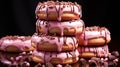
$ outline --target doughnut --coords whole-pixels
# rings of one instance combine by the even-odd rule
[[[81,5],[80,5],[75,2],[76,3],[68,2],[63,2],[55,1],[57,2],[53,1],[49,1],[45,2],[41,3],[43,2],[39,2],[36,8],[35,13],[37,19],[46,20],[62,21],[70,20],[74,20],[78,19],[82,17],[82,12]]]
[[[47,36],[43,35],[39,35],[36,33],[31,37],[31,41],[33,45],[36,45],[36,49],[38,50],[45,51],[59,51],[57,52],[64,51],[68,51],[75,50],[76,49],[78,45],[77,40],[75,37],[61,37],[51,36],[45,35]]]
[[[52,64],[48,62],[48,63],[43,64],[39,63],[33,67],[79,67],[79,63],[78,62],[71,64]]]
[[[41,63],[48,63],[48,62],[52,64],[71,64],[76,63],[79,59],[79,54],[78,50],[71,51],[67,52],[52,52],[40,51],[34,50],[32,54],[32,59],[34,62]]]
[[[79,45],[88,46],[94,46],[105,45],[111,41],[111,38],[110,33],[108,29],[104,27],[94,26],[90,26],[92,27],[86,27],[84,32],[79,36],[77,36],[78,42]]]
[[[108,57],[109,56],[109,52],[108,45],[103,45],[105,46],[93,47],[82,46],[78,46],[78,48],[77,48],[80,54],[80,57],[86,58],[97,57]]]
[[[16,36],[6,36],[1,38],[0,41],[0,49],[1,51],[10,52],[25,52],[23,51],[27,52],[32,51],[35,49],[34,45],[31,44],[31,36],[20,36],[14,35]]]
[[[63,36],[72,36],[79,35],[83,32],[84,28],[84,22],[81,20],[77,20],[67,21],[61,22],[53,21],[49,21],[37,20],[36,25],[36,32],[40,34],[40,33],[50,35]]]

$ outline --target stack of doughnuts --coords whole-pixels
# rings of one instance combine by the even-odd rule
[[[84,58],[99,57],[108,57],[109,55],[108,43],[111,41],[110,31],[105,27],[95,26],[89,26],[91,27],[86,27],[84,32],[81,34],[83,35],[77,36],[79,46],[78,49],[80,53],[80,57]]]
[[[108,67],[109,65],[116,66],[119,58],[119,54],[118,52],[114,52],[110,53],[109,51],[108,44],[111,40],[110,31],[105,27],[95,26],[85,27],[84,21],[81,19],[82,15],[82,9],[81,5],[75,2],[69,2],[61,1],[61,2],[57,0],[58,1],[51,1],[39,2],[37,6],[35,11],[35,15],[37,20],[35,26],[36,24],[36,32],[31,36],[18,36],[20,35],[8,36],[2,37],[0,40],[0,66],[1,64],[2,63],[8,65],[6,66],[25,67]],[[110,63],[110,64],[108,63],[109,61]]]
[[[36,31],[31,38],[32,44],[35,45],[36,49],[37,50],[33,51],[33,55],[32,57],[33,61],[40,63],[46,66],[48,65],[48,64],[56,67],[69,66],[76,67],[77,63],[79,59],[79,53],[77,49],[78,45],[78,43],[76,37],[77,35],[81,35],[84,30],[84,22],[80,19],[82,16],[82,14],[81,5],[77,4],[78,3],[67,2],[61,1],[63,2],[57,1],[48,1],[44,2],[39,2],[36,8],[35,12],[37,21],[36,22]],[[79,67],[78,65],[77,67]]]

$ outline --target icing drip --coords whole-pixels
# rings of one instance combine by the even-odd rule
[[[1,48],[3,51],[7,51],[5,49],[9,46],[13,46],[17,48],[18,50],[23,51],[24,51],[24,48],[27,48],[28,49],[32,47],[31,42],[31,37],[29,36],[7,36],[2,38],[1,39]]]
[[[75,30],[75,34],[72,35],[81,35],[81,32],[78,31],[83,31],[84,28],[84,22],[82,20],[64,21],[64,22],[57,22],[57,21],[42,21],[42,20],[37,20],[37,22],[36,22],[36,31],[37,33],[44,33],[50,35],[51,33],[50,32],[52,29],[56,29],[57,30],[57,29],[60,29],[58,31],[60,31],[58,32],[60,36],[64,36],[64,29],[67,29],[67,30],[74,29]],[[53,34],[57,34],[57,32],[54,32]],[[43,31],[39,31],[39,29],[43,30]],[[57,29],[56,28],[57,28]],[[82,30],[81,29],[82,29]],[[43,31],[44,31],[44,32]],[[69,31],[68,31],[69,32]],[[60,33],[59,32],[60,32]],[[78,32],[79,32],[79,33]]]
[[[105,44],[107,44],[107,39],[111,38],[110,37],[110,33],[108,29],[104,27],[94,26],[92,27],[86,27],[85,30],[81,36],[78,36],[79,39],[79,37],[83,39],[84,39],[84,45],[88,45],[88,40],[91,39],[97,38],[101,37],[105,39]]]
[[[53,45],[57,45],[57,48],[59,52],[62,51],[62,46],[65,45],[69,45],[67,46],[72,45],[73,47],[73,51],[76,47],[76,45],[78,45],[77,41],[75,37],[62,37],[48,36],[44,36],[40,35],[42,36],[33,35],[31,39],[32,41],[33,42],[37,44],[38,45],[42,45],[44,43],[48,43]]]
[[[57,17],[58,21],[61,21],[61,17],[64,12],[73,12],[74,14],[78,14],[81,18],[82,15],[81,10],[82,12],[81,7],[79,4],[70,2],[63,2],[55,1],[57,2],[52,1],[48,1],[46,2],[40,3],[42,2],[38,3],[38,4],[35,11],[36,17],[38,13],[39,14],[41,12],[46,12],[46,17],[47,15],[46,19],[47,21],[49,14],[53,12],[53,13],[57,13],[58,16]]]
[[[61,17],[62,13],[63,13],[61,9],[63,8],[59,8],[61,7],[59,2],[59,7],[58,10],[57,11],[58,15],[58,19],[57,17],[58,21],[61,21]]]

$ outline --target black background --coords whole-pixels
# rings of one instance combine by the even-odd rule
[[[35,31],[35,25],[36,21],[35,16],[35,10],[37,5],[39,1],[43,2],[43,0],[7,0],[1,0],[0,3],[0,37],[2,37],[8,35],[32,35]],[[120,51],[120,45],[119,41],[120,33],[120,28],[119,21],[120,23],[119,8],[119,2],[112,0],[70,0],[68,1],[76,2],[82,5],[82,17],[81,19],[85,22],[85,26],[93,26],[95,25],[107,27],[110,31],[111,33],[111,37],[112,39],[110,43],[109,44],[109,50],[112,51]],[[69,0],[65,0],[63,1],[67,1]],[[58,0],[60,1],[62,0]],[[44,0],[45,1],[47,0]]]

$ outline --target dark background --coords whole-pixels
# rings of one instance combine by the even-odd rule
[[[1,0],[0,3],[0,37],[2,37],[8,35],[32,35],[35,31],[35,25],[36,21],[35,16],[35,9],[39,1],[43,2],[43,0],[7,0]],[[109,44],[109,50],[112,51],[120,51],[120,45],[119,41],[120,33],[119,18],[120,20],[119,11],[119,2],[112,0],[70,0],[68,1],[76,2],[82,5],[82,13],[83,15],[81,19],[84,21],[86,26],[95,26],[93,25],[103,26],[107,27],[110,31],[111,33],[111,37],[112,39],[110,43]],[[63,1],[67,1],[69,0],[65,0]],[[45,1],[47,0],[44,0]]]

